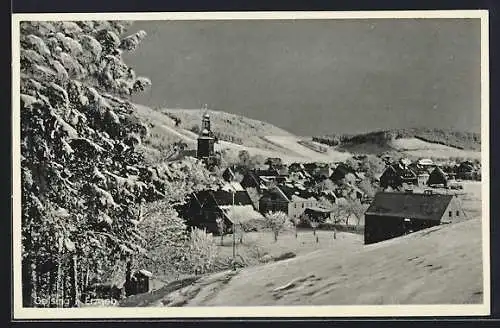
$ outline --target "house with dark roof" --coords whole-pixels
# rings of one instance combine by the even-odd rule
[[[480,169],[474,165],[475,164],[470,161],[463,161],[456,169],[456,176],[458,179],[467,180],[480,180]]]
[[[306,208],[316,206],[318,202],[313,193],[301,186],[288,183],[286,184],[281,184],[265,190],[259,201],[259,211],[264,215],[268,212],[274,212],[281,211],[288,215],[289,218],[294,219],[300,218],[304,212]]]
[[[430,173],[427,181],[427,185],[433,187],[439,186],[446,187],[447,187],[448,183],[448,178],[447,174],[439,167],[437,165],[431,173]]]
[[[207,190],[194,193],[189,197],[187,203],[179,209],[179,215],[185,219],[188,226],[197,227],[208,231],[215,234],[219,233],[217,222],[218,218],[223,219],[226,232],[230,232],[232,224],[253,219],[262,218],[261,214],[255,210],[251,199],[247,192],[239,183],[232,182],[225,185],[220,190]]]
[[[406,166],[401,163],[398,163],[387,166],[382,174],[379,179],[380,185],[383,189],[390,187],[393,189],[397,189],[401,188],[405,184],[414,185],[418,185],[418,177],[416,173],[410,168]]]
[[[331,212],[331,210],[320,207],[314,206],[310,207],[307,207],[304,211],[304,215],[310,219],[320,223],[324,223],[330,216]]]
[[[227,182],[234,181],[236,174],[235,166],[229,166],[224,170],[222,174],[222,178]]]
[[[337,187],[334,191],[337,197],[340,198],[344,198],[347,200],[358,200],[360,201],[364,198],[365,194],[362,190],[353,184],[349,183],[346,183],[341,186]]]
[[[245,173],[242,179],[241,184],[244,188],[255,188],[260,193],[271,185],[281,183],[287,180],[287,175],[284,171],[276,169],[271,169],[263,170],[259,169],[255,169],[249,171]]]
[[[413,232],[445,223],[449,223],[465,215],[456,196],[445,194],[436,194],[429,191],[420,194],[409,192],[379,192],[375,195],[374,199],[365,213],[364,241],[366,245],[397,237]]]
[[[354,169],[347,165],[343,163],[339,163],[335,168],[330,176],[330,180],[331,180],[336,183],[339,183],[343,181],[348,175],[352,176],[352,179],[356,180],[360,180],[360,179],[358,175]]]
[[[329,177],[332,173],[332,171],[330,167],[327,163],[319,163],[314,162],[310,163],[304,163],[302,166],[304,171],[310,174],[308,175],[317,179],[325,179]]]
[[[226,182],[230,182],[235,181],[237,174],[244,176],[247,170],[243,167],[236,165],[230,165],[232,166],[228,166],[222,173],[222,177]]]

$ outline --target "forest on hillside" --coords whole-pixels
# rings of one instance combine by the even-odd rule
[[[479,151],[481,148],[481,137],[480,133],[472,132],[457,131],[446,129],[422,128],[407,128],[405,129],[395,129],[378,131],[362,134],[334,134],[323,136],[317,136],[313,137],[313,141],[319,142],[331,146],[347,146],[364,144],[366,143],[381,146],[386,146],[390,140],[394,139],[411,138],[416,138],[427,142],[445,145],[459,149]]]

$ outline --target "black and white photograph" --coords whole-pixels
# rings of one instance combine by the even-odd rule
[[[13,14],[13,248],[14,318],[78,318],[304,316],[433,316],[488,315],[490,310],[489,237],[489,134],[488,11],[195,13]]]

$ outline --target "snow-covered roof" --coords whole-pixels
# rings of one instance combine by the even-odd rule
[[[245,191],[245,190],[241,185],[240,183],[236,182],[228,182],[221,188],[222,190],[230,192],[235,191]]]
[[[137,272],[147,277],[152,277],[152,273],[150,271],[143,269],[139,270]]]
[[[259,219],[263,217],[260,213],[255,210],[252,205],[222,205],[224,206],[219,206],[229,220],[232,222],[238,221],[243,222],[254,219]]]
[[[419,165],[432,165],[434,164],[432,160],[430,159],[419,159],[418,162]]]

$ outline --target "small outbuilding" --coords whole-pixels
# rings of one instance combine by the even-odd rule
[[[306,217],[311,219],[317,222],[324,223],[330,216],[331,211],[327,209],[319,207],[309,207],[305,209],[304,214]]]

